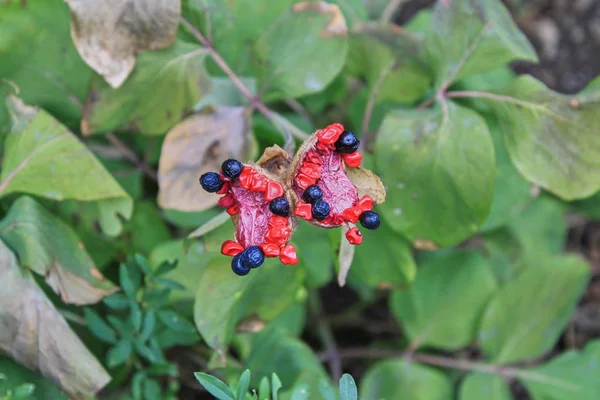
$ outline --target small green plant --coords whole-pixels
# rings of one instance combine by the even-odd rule
[[[192,345],[200,339],[193,324],[185,318],[167,307],[172,290],[184,289],[181,284],[163,276],[177,267],[175,262],[164,262],[156,270],[152,269],[145,258],[140,255],[136,255],[120,266],[120,283],[123,293],[115,293],[105,298],[103,302],[108,308],[104,318],[91,308],[84,309],[84,317],[90,331],[102,341],[111,345],[105,357],[106,365],[112,369],[124,367],[126,371],[121,380],[127,379],[131,374],[131,394],[134,399],[155,399],[174,398],[179,388],[177,366],[167,361],[164,355],[164,350],[177,345]],[[169,383],[164,393],[157,379],[166,378]],[[135,371],[132,375],[129,371]]]
[[[35,391],[35,385],[31,383],[25,383],[21,384],[15,388],[3,391],[2,387],[6,380],[6,376],[0,372],[0,400],[8,400],[27,399],[31,399]]]

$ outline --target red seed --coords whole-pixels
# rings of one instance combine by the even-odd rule
[[[285,217],[279,216],[273,215],[275,216],[271,216],[269,220],[269,227],[274,226],[287,226],[288,224],[288,219]]]
[[[363,237],[357,227],[353,227],[347,232],[346,233],[346,237],[349,243],[355,245],[359,245],[362,243]]]
[[[266,257],[275,257],[279,256],[280,251],[278,246],[276,244],[265,242],[260,245],[260,247],[263,251]]]
[[[222,207],[229,207],[235,204],[235,199],[232,193],[228,193],[226,194],[218,200],[218,205]]]
[[[225,194],[229,192],[230,188],[230,184],[228,182],[224,182],[223,186],[222,187],[219,191],[215,192],[218,194]]]
[[[308,162],[306,162],[306,161],[302,163],[302,167],[300,168],[300,172],[309,177],[316,180],[320,178],[321,176],[321,169],[319,165]]]
[[[373,199],[368,195],[364,195],[358,202],[356,207],[359,208],[361,213],[368,210],[372,210],[373,206]]]
[[[274,237],[271,230],[268,230],[264,236],[264,240],[268,243],[274,244],[278,247],[282,246],[286,243],[287,237],[280,238],[276,237]]]
[[[230,256],[234,256],[242,252],[244,249],[242,245],[234,241],[230,240],[225,240],[227,241],[224,241],[221,247],[221,253],[224,255]]]
[[[354,207],[350,207],[343,211],[342,216],[344,220],[349,222],[356,223],[358,220],[362,212],[360,208],[355,206]]]
[[[276,181],[268,181],[265,192],[264,193],[264,198],[268,201],[270,201],[276,198],[281,197],[285,194],[283,186],[278,182]]]
[[[226,209],[226,211],[227,213],[232,216],[237,214],[239,212],[239,208],[237,204],[235,204]]]
[[[268,183],[268,179],[259,173],[255,171],[255,173],[252,177],[251,186],[250,190],[254,192],[265,192],[266,189],[267,191]]]
[[[301,173],[300,173],[295,177],[295,182],[300,189],[305,189],[310,186],[316,183],[316,180],[309,177]]]
[[[254,171],[251,167],[244,166],[240,175],[238,178],[240,185],[245,189],[249,191],[253,184],[253,176]]]
[[[344,160],[347,165],[354,168],[359,167],[362,161],[362,156],[359,152],[355,152],[348,154],[344,154],[343,157]]]
[[[298,260],[295,247],[293,245],[289,244],[281,248],[279,258],[280,256],[280,260],[283,264],[290,265],[294,265],[298,263]]]
[[[314,164],[321,165],[322,162],[321,159],[317,153],[313,151],[308,151],[305,157],[305,160],[309,162]]]
[[[322,129],[317,133],[318,141],[325,144],[332,144],[336,142],[341,134],[343,133],[344,129],[342,125],[338,123],[333,124],[329,125],[323,129]]]
[[[298,200],[294,213],[295,215],[300,217],[308,221],[312,219],[312,205],[301,200]]]

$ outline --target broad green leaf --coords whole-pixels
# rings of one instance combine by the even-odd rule
[[[218,256],[210,261],[204,270],[197,289],[194,307],[194,320],[198,330],[208,345],[222,354],[225,350],[232,336],[236,323],[245,317],[254,314],[258,316],[264,321],[271,321],[294,302],[298,292],[302,287],[303,274],[302,270],[295,268],[283,268],[278,260],[267,259],[263,265],[246,276],[241,277],[234,274],[230,268],[231,258],[223,256]]]
[[[276,328],[268,327],[255,336],[251,352],[245,362],[244,366],[252,371],[254,376],[267,376],[275,372],[282,383],[278,387],[290,388],[302,384],[307,385],[311,393],[318,393],[318,387],[321,379],[328,379],[326,372],[311,348],[299,339],[290,336],[286,332]],[[274,392],[277,385],[272,384]]]
[[[411,341],[425,346],[429,345],[449,350],[456,350],[469,344],[475,339],[480,319],[487,303],[497,288],[496,282],[490,266],[484,258],[477,253],[456,250],[423,262],[415,280],[409,290],[394,292],[390,300],[392,312],[404,328]]]
[[[130,253],[137,252],[148,256],[154,248],[172,237],[167,225],[164,221],[163,217],[153,201],[145,201],[136,202],[133,214],[128,222],[124,224],[124,238],[117,243],[125,251]]]
[[[161,400],[161,387],[159,383],[155,380],[148,377],[144,382],[143,390],[144,394],[144,400]]]
[[[409,104],[421,99],[431,84],[431,76],[425,64],[420,61],[421,42],[408,31],[396,29],[391,25],[384,25],[375,23],[361,25],[361,29],[354,31],[350,36],[350,49],[346,66],[349,73],[360,78],[365,79],[371,91],[377,90],[377,102],[390,101]]]
[[[153,332],[156,325],[156,315],[155,311],[151,310],[146,312],[144,319],[142,328],[140,332],[140,339],[144,341],[149,339],[152,335]]]
[[[101,365],[88,350],[37,284],[28,270],[20,268],[15,257],[0,240],[0,273],[2,277],[0,295],[0,350],[8,354],[18,362],[35,371],[39,371],[59,385],[66,394],[74,398],[90,398],[110,381],[110,377]]]
[[[9,358],[0,355],[0,371],[2,371],[0,375],[4,375],[4,379],[0,379],[0,396],[5,395],[7,391],[13,390],[28,384],[33,384],[35,388],[33,393],[36,400],[67,400],[67,398],[52,381],[25,367],[18,364]]]
[[[600,219],[600,192],[598,192],[592,196],[588,198],[572,202],[570,205],[573,209],[575,211],[582,214],[587,217],[591,219]]]
[[[204,67],[204,60],[208,51],[194,44],[176,41],[172,46],[160,50],[144,52],[138,56],[135,70],[123,85],[115,90],[98,75],[93,75],[81,126],[83,134],[88,135],[113,131],[123,131],[157,135],[163,134],[183,118],[192,112],[193,108],[209,90],[210,80]]]
[[[66,0],[71,10],[71,35],[81,57],[113,87],[119,87],[127,78],[134,67],[137,54],[150,49],[157,49],[167,46],[174,40],[180,21],[181,0],[177,0],[166,2],[159,1],[141,2],[137,0],[122,0],[103,2],[72,0]]]
[[[210,91],[194,107],[194,111],[200,111],[209,106],[215,107],[220,106],[248,106],[250,102],[240,91],[240,89],[233,83],[229,77],[211,77],[211,82]],[[256,95],[256,79],[252,77],[238,77],[240,81],[248,90],[252,95]]]
[[[269,326],[276,326],[292,335],[296,337],[300,337],[304,330],[306,323],[307,315],[306,296],[300,293],[299,292],[297,302],[288,307],[280,314],[276,318],[269,322]]]
[[[359,90],[353,97],[348,107],[348,113],[349,128],[360,137],[360,133],[362,129],[363,120],[365,116],[365,112],[369,98],[370,93],[369,88],[365,87]],[[377,132],[385,116],[392,111],[404,107],[399,103],[388,101],[379,101],[374,105],[368,127],[368,132]]]
[[[195,333],[196,330],[193,324],[181,316],[174,312],[169,310],[162,310],[158,312],[158,316],[162,323],[171,329],[176,332],[187,333]]]
[[[59,294],[65,303],[82,304],[96,303],[105,296],[110,294],[117,290],[114,284],[104,278],[96,267],[77,236],[69,226],[48,212],[31,198],[23,196],[14,202],[8,213],[0,223],[0,237],[16,252],[22,265],[45,277],[47,283]]]
[[[507,148],[514,165],[524,177],[535,184],[554,193],[564,200],[571,200],[588,197],[600,189],[600,137],[595,130],[600,109],[600,79],[593,80],[586,89],[575,95],[563,95],[550,90],[541,82],[529,76],[521,76],[511,85],[497,94],[488,94],[488,103],[493,109],[498,117]]]
[[[194,374],[196,378],[208,392],[220,400],[235,400],[235,396],[229,387],[224,383],[217,378],[213,376],[201,372],[197,372]]]
[[[339,387],[342,400],[358,400],[358,393],[356,384],[352,376],[348,374],[344,374],[340,380]]]
[[[117,337],[115,333],[111,327],[107,324],[97,312],[90,308],[84,308],[84,317],[87,326],[94,335],[104,342],[113,344],[117,343]]]
[[[306,270],[306,285],[310,288],[315,288],[323,286],[332,280],[333,272],[333,256],[329,240],[328,233],[324,230],[300,220],[292,238],[293,243],[296,247],[300,263]]]
[[[82,104],[85,98],[91,71],[79,56],[72,42],[69,27],[69,9],[63,0],[30,1],[25,8],[19,0],[4,1],[0,6],[0,76],[13,82],[19,87],[19,93],[26,103],[39,106],[58,118],[68,126],[74,128],[78,124],[82,111]]]
[[[318,387],[320,395],[323,397],[323,400],[336,400],[340,399],[340,393],[335,385],[328,379],[323,379],[319,380],[319,385]],[[355,396],[354,400],[358,400]],[[344,400],[343,398],[340,400]]]
[[[229,158],[244,160],[253,158],[255,150],[248,110],[243,107],[218,106],[209,112],[194,115],[182,121],[169,131],[163,143],[158,172],[159,186],[158,201],[159,207],[184,211],[203,211],[217,205],[219,196],[202,190],[198,181],[201,175],[207,172],[219,171],[223,161]]]
[[[526,360],[541,356],[553,347],[561,334],[586,286],[590,275],[589,266],[576,256],[556,256],[540,258],[535,265],[528,267],[518,278],[502,287],[492,298],[488,304],[482,319],[478,339],[481,348],[495,363],[508,363]]]
[[[236,396],[236,400],[244,400],[248,391],[251,375],[250,370],[246,369],[241,376],[239,380]]]
[[[597,379],[600,375],[600,365],[598,361],[600,357],[600,342],[596,340],[588,343],[584,350],[579,351],[571,350],[565,352],[545,364],[529,369],[520,378],[527,388],[533,400],[561,400],[565,399],[592,400],[600,398],[600,386]]]
[[[499,375],[496,375],[474,372],[467,375],[461,384],[460,391],[459,400],[480,400],[484,399],[489,400],[512,400],[513,398],[506,379]]]
[[[430,63],[436,74],[436,88],[445,88],[453,82],[469,75],[503,66],[517,59],[537,62],[537,57],[533,48],[523,33],[519,31],[510,14],[500,0],[454,0],[450,2],[438,1],[434,9],[431,22],[432,30],[427,34],[426,45]]]
[[[356,249],[350,275],[354,278],[362,281],[369,285],[380,288],[399,288],[409,285],[414,280],[416,273],[416,265],[413,259],[410,243],[403,237],[390,229],[384,220],[377,231],[362,230],[363,242]]]
[[[379,207],[386,220],[394,229],[409,238],[415,246],[422,248],[432,248],[449,246],[460,242],[475,233],[488,214],[491,206],[495,173],[493,143],[484,120],[477,113],[449,101],[446,110],[443,105],[424,110],[399,110],[388,114],[382,124],[375,146],[377,172],[387,188],[387,201]]]
[[[486,231],[494,229],[507,224],[509,222],[525,209],[528,204],[533,200],[531,186],[518,172],[512,163],[508,154],[504,146],[503,138],[495,119],[488,117],[486,120],[494,145],[496,171],[494,185],[494,194],[490,213],[480,229]]]
[[[447,400],[452,398],[453,389],[449,378],[443,373],[433,368],[404,360],[385,360],[375,364],[368,369],[360,382],[360,399],[394,400],[399,399],[424,400]]]
[[[106,355],[106,364],[109,368],[113,368],[118,366],[122,364],[127,361],[132,352],[133,348],[131,342],[127,340],[120,340],[116,345],[110,348]]]
[[[5,140],[5,150],[0,177],[0,197],[13,193],[24,192],[55,200],[71,199],[86,202],[93,202],[97,210],[97,218],[103,231],[110,235],[117,235],[121,230],[121,222],[118,215],[127,219],[132,215],[133,201],[94,156],[77,137],[46,112],[37,108],[27,106],[14,96],[9,96],[7,100],[13,121],[12,131]]]
[[[339,6],[325,2],[298,2],[289,10],[282,13],[276,21],[267,28],[255,45],[256,55],[263,66],[260,72],[261,86],[266,85],[265,100],[271,101],[283,98],[294,98],[323,90],[336,76],[341,70],[344,64],[348,49],[346,22]]]

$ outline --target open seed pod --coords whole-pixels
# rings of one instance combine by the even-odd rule
[[[359,220],[366,229],[378,229],[380,222],[378,214],[372,210],[373,206],[385,202],[385,189],[381,181],[374,173],[359,167],[363,157],[357,151],[360,142],[353,133],[345,130],[341,124],[335,123],[315,132],[301,147],[292,162],[286,184],[291,188],[296,201],[294,214],[320,227],[332,228],[344,225],[349,228],[346,237],[351,244],[361,244],[362,236],[355,225]]]
[[[226,240],[222,246],[222,254],[233,257],[232,268],[237,275],[245,275],[262,264],[265,257],[279,257],[283,264],[296,264],[298,261],[294,246],[288,243],[294,229],[293,198],[278,176],[282,171],[281,166],[289,163],[289,156],[276,148],[268,148],[258,164],[250,163],[244,164],[236,160],[229,159],[224,161],[220,173],[212,172],[201,175],[200,184],[206,191],[223,195],[218,202],[232,217],[235,227],[235,240]],[[275,172],[271,172],[264,167],[268,167]]]

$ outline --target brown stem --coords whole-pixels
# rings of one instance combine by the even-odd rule
[[[408,2],[408,0],[390,0],[380,17],[380,22],[384,23],[388,23],[392,20],[398,9],[398,8],[402,6],[403,4]]]
[[[326,354],[328,358],[330,372],[334,381],[336,382],[340,380],[342,375],[342,367],[341,356],[330,325],[327,319],[323,316],[321,304],[317,292],[313,292],[309,298],[311,307],[318,321],[317,323],[319,336],[325,348],[324,354]]]
[[[113,133],[106,133],[105,136],[110,143],[112,144],[128,159],[140,170],[153,180],[158,182],[157,172],[153,169],[145,162],[139,158],[137,154],[132,150],[124,143]]]

